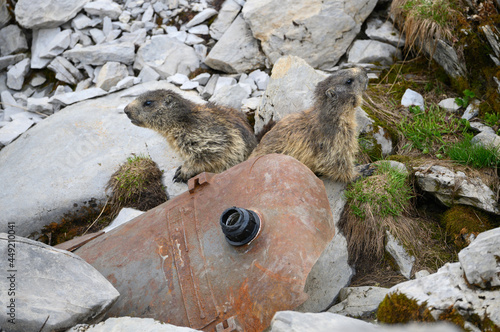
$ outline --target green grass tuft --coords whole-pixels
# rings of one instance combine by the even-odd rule
[[[472,143],[472,135],[464,134],[464,140],[458,142],[448,147],[447,152],[448,156],[453,160],[465,165],[469,165],[476,168],[491,167],[500,167],[500,148],[491,146],[485,146],[482,144],[476,144]]]

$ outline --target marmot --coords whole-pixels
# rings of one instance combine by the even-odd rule
[[[362,102],[362,92],[367,89],[368,78],[364,68],[352,68],[337,71],[324,80],[317,84],[314,94],[314,106],[306,111],[289,115],[282,119],[268,132],[263,137],[259,144],[250,157],[255,157],[272,153],[279,153],[289,155],[297,159],[307,166],[318,175],[323,175],[340,182],[351,182],[357,175],[354,166],[354,159],[358,149],[355,110]]]
[[[190,178],[204,171],[219,173],[247,159],[257,143],[253,130],[243,113],[231,108],[209,103],[203,105],[197,104],[184,98],[171,90],[155,90],[143,94],[129,104],[124,111],[135,125],[152,129],[163,135],[171,146],[185,159],[184,164],[178,168],[173,178],[174,182],[186,182]]]

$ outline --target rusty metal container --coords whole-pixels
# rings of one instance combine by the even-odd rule
[[[261,331],[268,327],[275,312],[294,309],[308,298],[303,289],[306,279],[312,267],[334,235],[333,219],[323,183],[305,166],[289,156],[275,154],[249,160],[220,174],[202,173],[188,182],[189,191],[155,208],[127,223],[90,241],[75,252],[102,273],[122,295],[106,315],[110,317],[121,316],[150,317],[166,323],[208,331]],[[243,244],[234,239],[228,239],[221,229],[221,223],[231,229],[240,215],[233,207],[249,210],[251,221],[255,217],[260,225],[256,231],[254,221],[249,232],[257,236]]]

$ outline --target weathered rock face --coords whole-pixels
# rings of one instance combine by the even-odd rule
[[[49,331],[68,329],[78,323],[94,323],[98,321],[117,299],[119,295],[118,291],[100,273],[78,256],[66,251],[53,248],[45,244],[16,236],[17,230],[17,224],[12,224],[9,234],[0,233],[0,252],[5,259],[0,262],[1,271],[12,271],[0,280],[1,289],[5,291],[0,298],[0,303],[5,312],[0,316],[0,326],[8,331],[38,331],[45,321],[45,329]],[[9,248],[14,250],[14,256],[8,256]],[[15,325],[9,322],[9,318],[14,318]],[[10,313],[14,313],[13,317],[5,314],[6,310]],[[7,257],[13,257],[12,261],[8,262]],[[6,289],[11,289],[9,295]],[[5,309],[10,307],[15,309]]]
[[[387,253],[393,257],[400,270],[400,273],[408,279],[410,279],[413,267],[415,261],[415,257],[411,256],[394,236],[388,231],[386,231],[387,237],[387,241],[385,249]]]
[[[414,298],[420,304],[427,302],[427,307],[433,316],[437,319],[440,314],[451,307],[455,309],[458,313],[466,318],[473,314],[478,314],[483,320],[486,314],[496,325],[500,325],[500,304],[498,300],[500,296],[500,290],[493,290],[489,291],[481,289],[473,289],[469,287],[463,277],[464,273],[460,263],[447,263],[435,273],[428,276],[398,284],[390,289],[390,293],[401,292],[410,298]]]
[[[454,172],[445,167],[436,165],[431,167],[425,166],[414,168],[416,170],[415,175],[418,185],[425,191],[433,194],[444,204],[448,206],[452,205],[453,203],[458,204],[470,205],[495,214],[500,214],[500,211],[493,191],[488,187],[478,178],[469,178],[462,172]]]
[[[16,5],[15,12],[17,22],[25,28],[30,29],[51,28],[56,27],[66,22],[75,16],[90,0],[19,0]]]
[[[264,61],[264,55],[260,52],[258,41],[253,37],[249,27],[240,14],[234,21],[210,52],[205,60],[205,64],[215,69],[228,73],[238,73],[247,72],[261,67]]]
[[[473,285],[486,289],[490,289],[494,287],[500,286],[500,266],[499,262],[500,258],[500,228],[496,228],[482,233],[467,247],[459,252],[459,260],[468,282]]]
[[[277,61],[273,68],[270,81],[264,94],[259,108],[255,117],[255,133],[260,132],[264,126],[271,120],[278,121],[287,115],[296,112],[304,111],[313,105],[313,94],[317,83],[327,77],[317,72],[302,59],[295,56],[285,56]]]
[[[164,184],[172,197],[186,190],[187,186],[183,184],[172,183],[172,178],[177,167],[184,161],[170,149],[165,139],[154,131],[134,126],[123,112],[123,108],[141,92],[161,88],[173,89],[197,102],[204,102],[199,98],[194,98],[179,90],[174,86],[165,82],[149,82],[119,93],[115,93],[98,99],[89,100],[69,106],[50,117],[0,151],[0,180],[3,188],[0,192],[0,209],[2,213],[2,221],[0,231],[6,231],[8,221],[16,222],[18,236],[28,236],[50,222],[59,221],[63,214],[91,204],[105,201],[104,189],[109,178],[131,153],[149,155],[165,171]]]
[[[242,10],[245,19],[249,25],[255,38],[261,41],[262,48],[271,63],[276,63],[279,58],[284,55],[294,55],[302,58],[313,67],[321,69],[331,69],[339,60],[360,30],[361,25],[376,5],[376,0],[343,1],[335,0],[322,1],[318,0],[305,1],[294,0],[247,0]]]

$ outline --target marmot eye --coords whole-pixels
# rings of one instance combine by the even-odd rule
[[[153,104],[153,101],[148,100],[144,102],[143,105],[144,106],[149,106]]]
[[[354,79],[348,79],[346,82],[347,86],[348,85],[352,84],[353,80]]]

